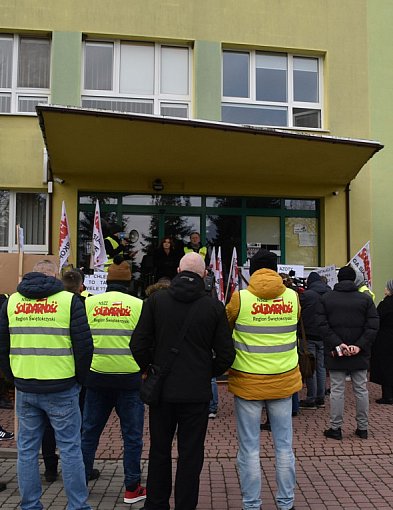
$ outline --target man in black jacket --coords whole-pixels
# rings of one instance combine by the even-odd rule
[[[161,367],[165,364],[185,320],[189,323],[184,338],[178,347],[179,351],[169,373],[164,382],[160,405],[150,407],[149,420],[151,442],[147,486],[147,497],[144,508],[148,510],[168,510],[172,486],[171,448],[174,435],[177,427],[178,458],[175,487],[175,510],[194,510],[198,504],[199,480],[204,458],[204,442],[207,428],[209,404],[211,397],[211,378],[222,374],[229,368],[236,356],[224,307],[220,302],[206,294],[203,279],[206,273],[204,260],[198,253],[188,253],[180,261],[179,272],[167,290],[160,290],[151,295],[143,306],[141,317],[132,337],[131,351],[142,372],[152,363]]]
[[[307,290],[299,294],[299,298],[301,307],[301,317],[304,327],[308,350],[314,355],[316,362],[315,372],[311,378],[306,379],[307,393],[306,399],[300,401],[300,407],[304,409],[314,409],[324,407],[325,394],[326,372],[324,364],[324,348],[323,339],[317,321],[317,312],[320,305],[321,297],[327,292],[331,291],[330,287],[322,281],[321,277],[318,273],[313,271],[309,275],[307,279]]]
[[[345,384],[346,372],[350,372],[354,394],[356,399],[356,415],[357,427],[355,434],[362,439],[368,439],[368,418],[369,402],[367,384],[367,372],[369,365],[371,347],[379,327],[378,313],[371,297],[364,293],[359,292],[355,284],[356,272],[349,266],[345,266],[338,271],[338,283],[334,286],[334,290],[324,295],[321,300],[320,323],[325,344],[325,364],[330,372],[331,393],[330,398],[330,417],[331,427],[323,432],[326,437],[338,440],[342,439],[341,427],[343,422]]]
[[[40,498],[42,493],[39,472],[38,457],[43,433],[48,418],[55,431],[56,441],[60,451],[64,486],[70,510],[90,510],[86,485],[80,438],[81,417],[79,406],[80,385],[88,374],[93,352],[93,343],[84,308],[79,298],[63,290],[63,283],[56,278],[57,268],[50,260],[43,260],[36,264],[33,271],[25,275],[17,290],[2,307],[0,317],[0,366],[7,378],[14,381],[16,389],[16,408],[19,424],[17,444],[18,450],[17,470],[22,510],[41,507]]]

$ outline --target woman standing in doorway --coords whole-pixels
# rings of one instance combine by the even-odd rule
[[[154,255],[155,277],[155,281],[158,281],[160,278],[165,277],[172,279],[177,273],[177,269],[179,264],[179,257],[176,252],[174,248],[174,244],[171,238],[165,236],[161,241]]]

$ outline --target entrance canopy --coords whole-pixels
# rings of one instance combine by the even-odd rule
[[[54,175],[66,180],[84,175],[92,179],[107,178],[111,175],[113,179],[140,177],[152,180],[158,177],[167,180],[181,176],[192,180],[211,179],[224,183],[231,179],[259,183],[265,181],[274,186],[291,185],[317,185],[319,189],[333,190],[345,186],[354,178],[369,159],[384,146],[374,141],[348,139],[329,136],[291,132],[286,130],[228,124],[216,122],[91,110],[81,108],[40,105],[37,109],[40,125],[48,152],[51,168]]]

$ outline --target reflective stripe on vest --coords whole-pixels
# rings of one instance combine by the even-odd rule
[[[195,252],[198,253],[203,257],[201,258],[205,259],[207,252],[207,247],[203,246],[202,247],[198,249],[199,250]],[[196,251],[191,248],[187,246],[184,247],[184,252],[185,254],[190,253]]]
[[[75,374],[75,366],[70,335],[70,325],[71,305],[73,294],[64,290],[56,294],[40,299],[30,299],[23,296],[19,293],[12,294],[9,299],[7,308],[10,336],[10,364],[14,376],[21,379],[54,380],[72,378]]]
[[[237,370],[255,374],[272,375],[286,372],[295,368],[298,364],[297,345],[297,332],[298,301],[296,293],[291,289],[286,289],[282,295],[275,299],[267,300],[257,297],[247,290],[240,291],[240,308],[233,333],[236,352],[236,357],[232,367]]]
[[[129,345],[131,337],[140,315],[143,302],[138,298],[116,291],[112,291],[91,296],[86,299],[86,310],[94,344],[93,358],[90,371],[106,374],[127,374],[139,372],[139,368],[132,355]]]
[[[105,240],[109,241],[112,246],[113,250],[117,249],[120,245],[120,243],[119,243],[111,237],[106,237]],[[106,271],[107,272],[109,267],[113,262],[113,258],[109,258],[107,254],[107,260],[104,264],[104,271]]]

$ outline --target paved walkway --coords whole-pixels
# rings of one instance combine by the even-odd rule
[[[368,510],[375,509],[382,510],[393,509],[393,443],[392,438],[393,406],[379,406],[373,401],[380,396],[379,386],[370,383],[370,420],[369,439],[365,442],[355,436],[354,401],[350,381],[347,385],[346,415],[343,430],[344,440],[340,441],[325,439],[322,433],[328,424],[329,405],[324,409],[302,411],[300,415],[294,418],[294,446],[297,462],[296,510]],[[226,384],[220,384],[220,409],[217,419],[209,421],[205,460],[202,476],[198,510],[241,510],[241,499],[235,461],[237,445],[232,398],[227,392]],[[101,477],[90,485],[90,502],[96,510],[124,510],[131,507],[123,503],[123,484],[120,431],[116,416],[112,416],[102,437],[95,465],[101,472]],[[7,482],[8,489],[0,494],[0,509],[5,510],[18,509],[19,498],[17,488],[15,464],[15,441],[1,442],[0,457],[0,479]],[[261,435],[261,458],[263,473],[263,510],[275,510],[274,495],[275,488],[273,448],[270,433],[264,431]],[[54,510],[65,510],[66,502],[61,481],[50,484],[43,481],[43,508]],[[13,411],[0,410],[0,424],[9,431],[13,429]],[[148,430],[146,425],[142,465],[144,483],[147,470]],[[132,510],[138,510],[143,504],[132,504]]]

